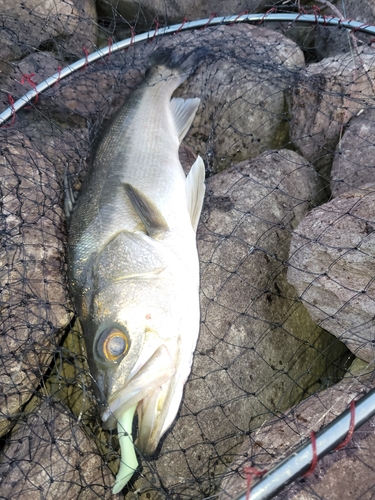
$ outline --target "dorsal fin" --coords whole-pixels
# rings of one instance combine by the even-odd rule
[[[199,98],[186,99],[178,98],[174,98],[170,101],[170,105],[175,124],[177,131],[180,143],[181,143],[186,134],[190,127],[193,121],[200,102]]]
[[[156,239],[169,230],[169,228],[164,218],[157,207],[152,200],[151,200],[139,190],[130,184],[126,183],[123,183],[124,188],[134,209],[140,218],[146,229],[147,234]]]
[[[203,204],[205,189],[205,167],[202,159],[199,154],[191,169],[186,179],[186,189],[188,208],[190,214],[192,226],[195,231],[197,230],[199,220]]]

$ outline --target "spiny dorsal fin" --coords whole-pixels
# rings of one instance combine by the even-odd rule
[[[186,179],[186,189],[188,208],[190,215],[193,228],[196,232],[203,204],[205,189],[205,167],[202,159],[199,154],[191,169]]]
[[[200,102],[199,98],[186,99],[178,98],[173,98],[170,103],[170,105],[175,124],[179,138],[180,144],[190,127],[193,121]]]
[[[164,233],[169,230],[169,228],[164,218],[152,200],[148,199],[144,194],[132,185],[127,183],[123,183],[124,188],[134,209],[140,218],[146,229],[148,235],[154,238],[160,237]]]

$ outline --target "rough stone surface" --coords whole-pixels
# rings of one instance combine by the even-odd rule
[[[68,298],[67,283],[64,278],[64,237],[63,214],[60,202],[61,188],[60,180],[51,162],[38,152],[27,136],[3,128],[0,148],[2,204],[2,251],[0,255],[0,283],[2,308],[0,346],[1,351],[0,376],[1,393],[0,400],[0,433],[8,431],[12,418],[17,418],[20,409],[30,397],[48,368],[64,328],[69,322],[72,315],[67,306]]]
[[[354,56],[343,54],[327,58],[300,71],[291,89],[290,100],[291,130],[291,140],[297,149],[316,169],[328,183],[334,154],[344,127],[358,112],[372,102],[375,88],[372,81],[375,75],[375,52],[365,47],[358,56],[354,51]]]
[[[10,0],[2,0],[0,11],[0,18],[2,26],[0,33],[0,42],[2,49],[1,58],[10,61],[16,60],[41,48],[45,44],[54,45],[53,49],[60,51],[64,55],[84,57],[83,46],[90,52],[95,47],[97,28],[97,18],[94,0],[44,0],[40,1],[28,0],[21,2],[14,2]]]
[[[185,18],[191,20],[195,20],[205,18],[209,18],[214,11],[218,16],[231,15],[236,15],[247,10],[250,12],[257,12],[265,3],[270,4],[262,0],[250,0],[246,1],[240,0],[207,0],[204,2],[198,2],[195,0],[178,0],[171,2],[163,0],[99,0],[99,5],[102,10],[108,14],[111,14],[111,7],[114,7],[121,16],[129,21],[136,19],[141,26],[144,25],[148,27],[153,21],[156,18],[168,25],[181,22]],[[141,8],[142,16],[138,15]]]
[[[363,113],[351,119],[336,150],[331,173],[331,192],[334,197],[338,196],[346,191],[356,188],[360,191],[363,184],[374,182],[375,178],[375,147],[374,130],[375,110],[371,109],[366,109]]]
[[[120,499],[121,495],[112,495],[113,476],[92,443],[86,435],[81,425],[66,406],[52,398],[47,398],[22,420],[13,431],[11,437],[5,439],[5,445],[0,458],[0,479],[1,497],[9,499],[26,500],[37,499],[92,500],[96,498],[107,499]]]
[[[304,55],[297,45],[282,35],[260,27],[244,25],[210,28],[192,33],[179,33],[180,45],[176,46],[174,38],[163,38],[138,46],[134,52],[113,54],[99,64],[94,64],[64,80],[43,95],[44,111],[61,123],[82,126],[88,119],[94,128],[103,121],[104,116],[111,116],[142,81],[151,54],[156,48],[173,46],[175,50],[186,53],[186,48],[205,47],[207,51],[195,73],[175,93],[185,98],[198,96],[202,99],[196,118],[185,140],[187,144],[204,157],[210,171],[219,171],[234,163],[257,155],[267,150],[284,147],[289,141],[289,125],[287,119],[286,89],[291,85],[294,70],[304,66]]]
[[[361,190],[347,191],[328,203],[311,211],[293,233],[290,252],[288,275],[288,281],[294,285],[300,297],[314,320],[345,343],[354,354],[371,363],[375,357],[374,343],[375,337],[374,310],[375,288],[374,280],[375,266],[375,184],[366,184]]]
[[[343,374],[331,362],[336,359],[339,367],[349,351],[332,336],[314,324],[303,305],[297,302],[294,290],[286,281],[286,269],[284,262],[288,255],[291,232],[303,218],[320,188],[318,175],[301,157],[292,151],[279,150],[239,164],[210,178],[207,183],[207,199],[198,234],[198,240],[201,268],[201,302],[202,308],[201,331],[190,377],[186,385],[180,416],[164,441],[156,462],[143,463],[142,477],[135,482],[135,488],[146,489],[141,498],[163,498],[158,492],[150,493],[153,478],[160,477],[167,495],[169,490],[188,498],[204,498],[217,491],[217,481],[246,432],[258,426],[275,412],[285,409],[302,398],[306,387],[312,392],[321,386],[321,379],[335,380]],[[130,492],[126,498],[133,498]]]
[[[317,432],[348,408],[351,401],[371,388],[371,379],[362,377],[362,379],[347,378],[327,390],[310,397],[275,420],[270,421],[255,431],[246,439],[233,462],[226,472],[222,482],[219,500],[231,500],[246,489],[248,482],[243,468],[250,466],[260,470],[269,469],[278,463],[300,444],[310,437],[312,431]],[[351,441],[342,450],[333,452],[320,460],[312,476],[296,482],[274,498],[278,500],[316,500],[320,499],[341,500],[352,498],[371,498],[375,487],[374,471],[373,466],[375,455],[374,451],[375,441],[375,418],[373,418],[355,432]]]
[[[286,113],[287,105],[285,97],[286,89],[292,84],[292,71],[304,66],[304,56],[296,44],[282,35],[267,29],[254,26],[239,25],[235,26],[214,28],[210,30],[203,30],[199,35],[195,35],[191,43],[205,45],[210,51],[207,57],[207,62],[199,67],[195,77],[189,79],[178,91],[178,95],[200,95],[202,103],[186,140],[204,155],[209,169],[214,172],[220,171],[236,162],[255,157],[267,150],[285,147],[289,140],[289,126]]]

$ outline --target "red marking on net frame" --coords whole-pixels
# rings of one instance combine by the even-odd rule
[[[32,79],[35,75],[35,73],[32,73],[28,74],[22,74],[22,78],[20,82],[21,84],[25,84],[26,82],[30,84],[36,92],[35,99],[35,105],[38,101],[38,94],[36,90],[37,86],[37,82],[36,82]]]
[[[112,46],[113,48],[113,39],[112,37],[108,37],[108,56],[110,56],[111,55],[113,51]]]
[[[252,467],[244,467],[243,471],[244,471],[245,474],[247,479],[246,500],[250,500],[251,491],[252,483],[254,477],[262,477],[269,470],[260,470],[256,468]]]
[[[190,21],[186,18],[188,17],[184,17],[183,21],[181,25],[178,29],[174,34],[176,34],[180,32],[185,24]]]
[[[277,8],[273,7],[274,8],[269,9],[264,15],[260,21],[259,20],[258,24],[262,24],[265,20],[267,16],[268,15],[272,13],[276,13],[277,12]]]
[[[161,25],[159,24],[161,23],[159,23],[157,18],[154,18],[153,23],[155,26],[155,28],[154,33],[152,37],[149,41],[149,42],[153,42]]]
[[[244,10],[244,11],[237,15],[237,16],[233,22],[229,24],[229,26],[233,26],[240,17],[244,15],[248,15],[249,14],[248,10]]]
[[[335,449],[336,450],[342,449],[345,446],[349,443],[352,438],[354,432],[355,426],[355,402],[353,399],[350,404],[350,423],[348,432],[346,437],[343,442],[338,445]]]
[[[60,81],[61,79],[61,75],[62,67],[60,66],[57,67],[58,72],[58,76],[56,81],[53,85],[53,86],[57,85]]]
[[[88,59],[89,53],[86,47],[84,46],[83,45],[82,49],[85,55],[85,63],[82,69],[86,69],[88,65]]]
[[[350,404],[350,423],[347,435],[343,442],[338,445],[334,450],[339,450],[348,444],[352,438],[354,432],[355,426],[355,401],[353,400]],[[311,440],[313,456],[310,468],[303,476],[306,477],[310,476],[314,471],[316,467],[318,460],[317,448],[316,441],[316,436],[314,431],[312,431],[311,436]]]
[[[313,456],[312,461],[310,467],[303,476],[303,477],[307,477],[313,474],[314,471],[318,462],[317,446],[316,441],[316,436],[314,430],[313,432],[312,430],[311,435],[312,452]]]
[[[217,16],[216,12],[212,12],[210,17],[207,22],[201,29],[202,30],[206,28],[211,22],[216,16],[217,18]]]

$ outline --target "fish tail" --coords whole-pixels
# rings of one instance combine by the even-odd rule
[[[146,72],[147,79],[161,78],[168,78],[172,76],[179,77],[179,85],[183,82],[193,73],[208,51],[203,47],[199,47],[189,52],[188,54],[179,52],[175,49],[169,48],[163,48],[156,51],[154,53],[151,57],[150,65]]]

